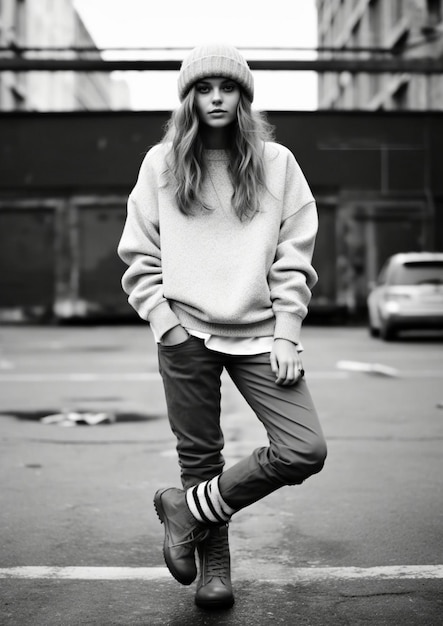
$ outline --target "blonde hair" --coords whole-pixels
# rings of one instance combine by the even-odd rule
[[[250,101],[242,89],[240,89],[240,98],[237,110],[237,120],[230,126],[230,158],[229,169],[234,189],[232,197],[232,206],[241,221],[252,218],[260,209],[260,195],[266,187],[266,176],[264,160],[264,142],[273,139],[273,130],[262,113],[252,110]],[[200,121],[195,104],[195,87],[192,87],[177,110],[172,115],[168,123],[163,141],[171,143],[170,159],[168,164],[174,177],[176,201],[181,212],[187,215],[193,215],[196,205],[209,209],[204,203],[201,196],[204,174],[203,145],[199,132]]]

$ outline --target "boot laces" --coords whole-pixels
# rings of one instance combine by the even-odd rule
[[[184,538],[170,545],[174,548],[188,545],[188,544],[192,546],[203,541],[208,535],[210,529],[204,529],[200,530],[194,530],[190,533],[186,534]]]
[[[221,541],[220,537],[209,535],[208,539],[204,547],[206,557],[205,562],[207,575],[215,577],[226,577],[229,573],[229,546],[226,540]]]

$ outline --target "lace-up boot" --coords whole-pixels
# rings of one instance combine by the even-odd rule
[[[197,546],[197,550],[199,555],[200,572],[195,599],[195,603],[202,608],[227,608],[232,606],[234,602],[230,573],[230,556],[228,538],[228,525],[212,527],[206,539]]]
[[[208,535],[209,529],[197,521],[190,512],[186,502],[185,491],[175,488],[159,489],[154,496],[154,505],[160,520],[164,525],[165,529],[163,552],[166,564],[173,577],[183,585],[189,585],[195,580],[197,573],[195,558],[195,546]]]

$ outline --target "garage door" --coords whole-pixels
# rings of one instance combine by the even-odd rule
[[[54,276],[55,263],[54,246],[54,210],[45,208],[26,209],[20,208],[1,208],[0,216],[0,307],[6,308],[25,307],[44,307],[51,308],[54,300],[55,281]]]
[[[126,216],[126,206],[124,200],[120,203],[97,206],[78,206],[79,240],[79,298],[91,304],[98,310],[111,313],[115,312],[131,313],[132,311],[127,302],[127,297],[121,289],[121,277],[126,267],[117,254],[117,246],[121,236]]]

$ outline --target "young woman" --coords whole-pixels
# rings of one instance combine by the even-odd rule
[[[171,574],[184,585],[192,584],[197,575],[195,548],[199,557],[199,577],[195,600],[201,607],[227,607],[233,604],[227,524],[234,513],[286,485],[297,485],[323,468],[327,448],[305,380],[301,357],[300,330],[317,276],[311,262],[317,227],[315,200],[295,158],[287,148],[271,141],[264,119],[251,109],[254,92],[253,76],[244,58],[230,45],[208,45],[195,48],[182,63],[178,83],[181,105],[171,118],[164,140],[147,153],[128,203],[127,219],[119,246],[119,255],[129,266],[121,281],[131,304],[150,325],[158,346],[159,362],[171,428],[176,438],[183,490],[173,487],[156,491],[154,503],[165,530],[164,557]],[[224,470],[223,435],[220,425],[220,377],[224,368],[266,429],[270,444]]]

